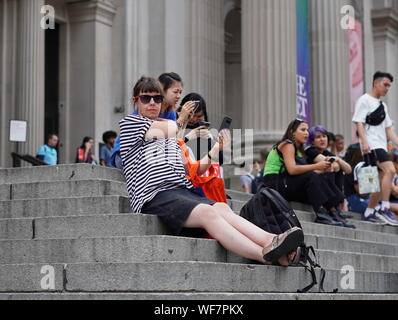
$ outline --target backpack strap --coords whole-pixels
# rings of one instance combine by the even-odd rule
[[[272,201],[272,202],[276,207],[283,215],[288,221],[291,227],[298,227],[302,229],[302,227],[294,212],[291,208],[289,204],[276,190],[269,188],[263,188],[261,191],[268,199]]]
[[[324,281],[326,276],[326,272],[319,264],[317,260],[314,248],[312,246],[308,247],[305,244],[301,246],[302,251],[302,255],[301,260],[299,265],[303,267],[311,273],[312,279],[311,284],[306,287],[296,292],[301,293],[306,293],[311,290],[314,286],[318,284],[315,271],[315,268],[320,268],[320,272],[319,293],[326,293],[324,289]],[[310,253],[312,253],[315,259],[316,260],[311,260]],[[335,289],[330,293],[337,293],[339,289]]]

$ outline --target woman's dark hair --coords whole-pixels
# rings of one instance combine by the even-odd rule
[[[165,73],[159,76],[158,81],[162,84],[164,92],[165,92],[172,87],[172,85],[176,82],[182,83],[182,78],[176,73],[172,72],[170,73]]]
[[[293,143],[295,149],[301,152],[303,156],[305,156],[304,145],[303,145],[298,148],[297,147],[294,142],[295,142],[294,136],[293,133],[298,129],[300,125],[307,122],[304,120],[298,119],[296,119],[290,123],[281,141],[279,141],[276,145],[276,147],[280,147],[278,146],[285,142]]]
[[[91,140],[93,140],[93,138],[89,137],[85,137],[83,140],[82,145],[80,147],[81,149],[85,149],[85,144]]]
[[[162,95],[163,95],[163,90],[161,85],[159,81],[153,78],[147,77],[141,77],[136,84],[133,90],[133,94],[135,98],[136,97],[142,93],[158,93]]]
[[[199,105],[196,111],[196,113],[203,112],[205,120],[207,123],[209,121],[208,118],[206,102],[202,96],[196,93],[190,93],[184,97],[181,103],[181,106],[184,106],[187,102],[192,101],[199,101]],[[179,112],[181,111],[182,107],[180,107],[178,111]]]

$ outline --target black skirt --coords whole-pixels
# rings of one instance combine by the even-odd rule
[[[175,189],[173,190],[165,191],[160,193],[152,200],[144,205],[142,209],[142,213],[156,215],[160,218],[163,223],[165,223],[172,233],[174,235],[195,236],[200,237],[205,235],[205,231],[201,229],[185,229],[184,225],[192,212],[197,206],[203,204],[213,206],[216,202],[203,197],[188,189]]]

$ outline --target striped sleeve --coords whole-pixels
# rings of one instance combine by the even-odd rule
[[[120,152],[122,158],[128,157],[128,155],[132,154],[144,144],[145,136],[154,121],[149,119],[136,116],[128,116],[119,122],[120,128]]]

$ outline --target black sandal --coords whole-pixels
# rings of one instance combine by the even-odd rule
[[[303,231],[299,228],[295,227],[280,235],[275,237],[270,245],[264,248],[263,253],[264,260],[273,263],[277,263],[280,257],[284,255],[287,255],[292,252],[296,250],[300,245],[304,243],[304,236]],[[279,238],[283,237],[282,240]]]

